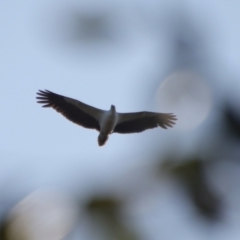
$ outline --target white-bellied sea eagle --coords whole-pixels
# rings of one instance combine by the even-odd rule
[[[159,126],[165,129],[168,127],[172,127],[177,119],[176,116],[171,113],[161,113],[142,111],[144,112],[120,113],[116,112],[116,108],[112,104],[110,110],[106,111],[96,108],[74,99],[57,94],[47,90],[44,91],[40,90],[37,94],[38,103],[44,104],[43,107],[51,107],[71,121],[81,126],[86,128],[95,129],[100,132],[98,138],[98,142],[99,146],[103,146],[106,142],[110,133],[136,133],[144,131],[148,129],[155,128]]]

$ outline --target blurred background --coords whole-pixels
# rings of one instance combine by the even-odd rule
[[[144,0],[112,1],[108,0],[94,1],[58,0],[14,1],[10,0],[0,2],[0,183],[0,240],[74,240],[78,239],[93,240],[238,240],[240,235],[240,111],[240,1]],[[43,109],[35,100],[37,89],[46,89],[84,102],[102,109],[109,109],[112,103],[119,112],[148,111],[171,112],[177,115],[178,120],[174,128],[166,130],[160,128],[137,134],[112,134],[105,146],[99,147],[97,143],[98,132],[77,126],[51,109]]]

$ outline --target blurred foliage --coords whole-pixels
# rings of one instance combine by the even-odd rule
[[[30,229],[18,228],[16,231],[16,227],[15,221],[17,220],[17,216],[12,217],[6,216],[2,221],[0,227],[0,240],[26,240],[30,239],[29,237],[28,230]],[[11,226],[15,225],[14,227]]]
[[[197,146],[194,150],[196,154],[195,156],[182,158],[177,156],[166,157],[164,162],[161,165],[161,171],[165,171],[178,180],[180,180],[182,184],[187,190],[188,195],[193,204],[201,215],[210,220],[219,220],[222,215],[223,207],[225,207],[222,199],[210,182],[207,175],[206,170],[209,169],[209,165],[213,163],[217,165],[220,164],[219,159],[219,154],[224,157],[227,161],[234,159],[235,156],[228,146],[233,144],[232,140],[236,140],[238,142],[240,138],[240,115],[237,109],[237,104],[232,102],[226,101],[221,109],[221,114],[219,115],[223,118],[217,120],[223,123],[218,125],[217,132],[221,132],[213,136],[212,140],[214,141],[205,152],[201,146]],[[204,155],[204,159],[197,154],[200,150],[201,148],[201,156]],[[210,134],[214,134],[214,132],[210,132]]]
[[[193,157],[182,161],[178,161],[178,159],[174,159],[168,160],[162,164],[162,168],[166,170],[171,173],[171,175],[182,181],[183,184],[186,188],[190,198],[198,211],[201,215],[210,219],[215,220],[219,219],[220,214],[222,205],[221,200],[218,195],[215,191],[210,185],[208,180],[207,180],[205,172],[205,168],[207,163],[201,159],[197,157]]]
[[[120,200],[115,198],[111,196],[107,196],[105,197],[95,197],[89,200],[86,205],[86,209],[88,213],[91,217],[93,224],[94,225],[100,226],[104,233],[103,239],[108,240],[106,239],[113,240],[136,240],[138,239],[135,232],[126,225],[121,217],[121,213],[123,204]]]
[[[226,104],[223,110],[223,115],[226,127],[229,134],[239,140],[240,138],[240,116],[239,111],[236,110],[232,105],[228,104]]]
[[[7,224],[3,219],[0,224],[0,239],[3,240],[7,240]]]

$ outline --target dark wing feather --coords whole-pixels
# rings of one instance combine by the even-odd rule
[[[116,126],[113,132],[122,133],[135,133],[145,131],[145,130],[155,128],[159,126],[166,129],[168,127],[172,127],[177,119],[176,116],[170,113],[165,114],[165,113],[144,112],[139,112],[135,113],[119,113],[119,122]]]
[[[88,112],[94,112],[98,113],[102,111],[102,110],[94,108],[81,102],[74,99],[68,98],[64,96],[56,94],[50,91],[46,90],[45,91],[39,90],[37,94],[38,103],[44,104],[43,107],[51,107],[71,121],[86,128],[96,129],[96,130],[100,131],[100,127],[97,118],[95,118],[86,112],[86,109],[91,110]]]

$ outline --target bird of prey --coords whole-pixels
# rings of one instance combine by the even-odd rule
[[[38,103],[43,104],[43,107],[51,107],[71,121],[81,126],[86,128],[95,129],[100,132],[98,138],[98,142],[99,146],[103,146],[107,142],[108,136],[112,133],[136,133],[144,131],[148,129],[155,128],[159,126],[163,128],[172,127],[177,119],[176,116],[171,113],[161,113],[142,111],[144,112],[120,113],[116,112],[116,109],[114,105],[111,105],[110,110],[106,111],[96,108],[74,99],[54,93],[50,91],[46,90],[45,91],[39,90],[37,94]]]

